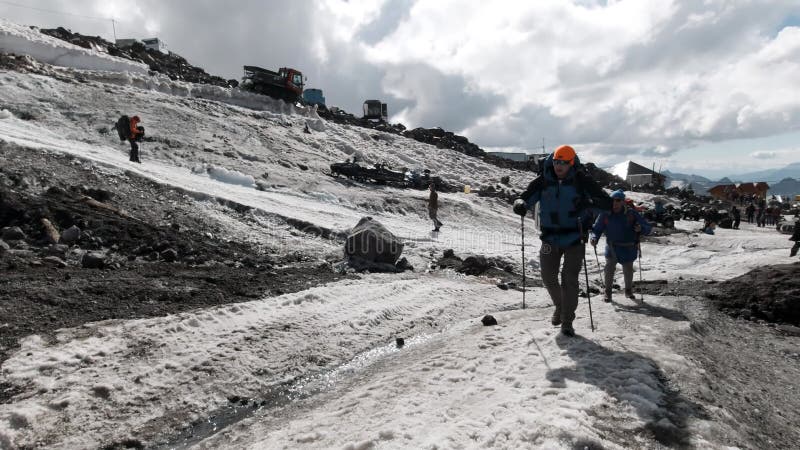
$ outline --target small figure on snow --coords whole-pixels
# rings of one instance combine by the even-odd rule
[[[788,239],[795,242],[793,246],[790,251],[790,258],[796,255],[800,249],[800,217],[795,222],[794,226],[794,230],[792,236]]]
[[[551,322],[554,326],[561,325],[562,335],[574,336],[573,322],[578,302],[579,276],[585,252],[586,235],[592,218],[591,208],[611,209],[611,202],[607,193],[584,171],[573,148],[564,144],[544,161],[542,174],[531,182],[528,187],[514,203],[513,212],[523,217],[539,203],[542,244],[539,257],[542,279],[555,307]],[[561,258],[565,261],[561,269]]]
[[[434,225],[433,231],[438,232],[440,228],[443,224],[438,218],[438,210],[439,206],[438,199],[438,193],[436,192],[436,188],[435,183],[431,182],[429,185],[430,194],[429,198],[428,205],[429,218],[433,221]]]
[[[632,289],[633,273],[633,263],[637,259],[641,235],[649,235],[652,227],[635,209],[627,207],[625,203],[625,193],[621,190],[616,190],[611,195],[613,203],[611,212],[603,212],[597,217],[591,232],[590,243],[594,248],[604,232],[606,236],[604,279],[605,295],[604,301],[611,302],[614,273],[618,263],[622,265],[624,278],[625,296],[631,299],[635,299]]]

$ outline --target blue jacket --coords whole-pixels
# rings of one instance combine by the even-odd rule
[[[597,241],[605,231],[606,241],[605,257],[614,256],[620,264],[635,261],[638,255],[637,235],[633,228],[636,223],[640,223],[642,235],[649,235],[653,227],[647,221],[632,208],[625,207],[620,213],[604,212],[598,216],[592,229],[591,238]]]
[[[528,209],[533,209],[539,202],[540,214],[541,240],[559,247],[568,247],[580,243],[582,237],[580,231],[588,233],[594,209],[607,210],[611,208],[611,199],[599,185],[580,169],[580,161],[576,158],[565,179],[559,181],[554,173],[552,153],[544,162],[542,175],[533,180],[520,198],[524,200]]]

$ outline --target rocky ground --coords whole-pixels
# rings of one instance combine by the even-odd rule
[[[722,309],[736,317],[740,317],[750,320],[762,319],[767,321],[787,324],[800,327],[800,263],[778,265],[758,268],[741,276],[723,282],[706,291],[704,295],[718,304]],[[796,329],[799,335],[800,328]]]
[[[8,144],[1,144],[0,157],[5,163],[0,168],[0,289],[0,364],[18,346],[17,339],[32,334],[47,335],[60,328],[77,326],[92,321],[158,316],[206,306],[244,301],[296,291],[344,277],[332,271],[330,265],[302,252],[282,252],[249,243],[226,239],[222,225],[201,214],[183,194],[129,174],[118,176],[98,173],[96,168],[66,156],[53,155],[31,158]],[[0,385],[0,403],[14,394]],[[228,214],[244,214],[232,204]]]

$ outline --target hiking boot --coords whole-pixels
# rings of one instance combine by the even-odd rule
[[[625,291],[625,295],[627,298],[635,300],[636,298],[632,291],[632,289],[626,289]]]
[[[610,291],[606,291],[605,294],[604,298],[604,302],[608,303],[612,302],[612,292]]]
[[[571,323],[563,323],[561,326],[561,333],[566,336],[570,337],[574,337],[575,335],[575,331]]]
[[[561,325],[562,321],[561,318],[561,314],[560,310],[556,309],[553,314],[551,320],[552,325],[555,326]]]

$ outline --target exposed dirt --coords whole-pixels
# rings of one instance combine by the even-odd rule
[[[755,269],[745,274],[718,284],[704,293],[705,297],[715,301],[721,309],[735,316],[751,319],[762,319],[771,322],[785,323],[796,326],[800,325],[800,263],[768,266]]]
[[[675,309],[657,308],[653,311],[643,308],[640,313],[647,315],[651,312],[663,316],[665,311],[682,316],[681,320],[691,320],[691,330],[686,333],[678,333],[668,338],[668,343],[676,348],[678,352],[699,365],[705,371],[698,373],[689,372],[674,374],[676,382],[685,396],[702,404],[715,406],[725,413],[715,414],[716,420],[727,422],[744,436],[744,440],[729,443],[741,448],[796,448],[800,438],[800,431],[796,425],[800,420],[800,386],[797,381],[800,377],[800,338],[782,332],[781,327],[770,323],[758,323],[732,318],[701,299],[686,299],[675,304]]]
[[[92,321],[160,316],[190,309],[244,301],[301,290],[344,277],[315,257],[295,252],[280,254],[269,248],[258,248],[250,243],[226,239],[221,225],[192,208],[193,202],[182,193],[128,174],[100,173],[95,167],[65,156],[41,154],[31,159],[29,150],[22,151],[9,144],[0,144],[0,158],[4,163],[0,170],[0,229],[7,232],[0,246],[0,365],[18,345],[18,338],[38,333],[46,338],[59,328],[77,326]],[[55,244],[45,231],[41,219],[46,219],[60,232],[76,225],[82,232],[74,242]],[[97,253],[103,268],[86,268],[83,259],[86,253]],[[0,404],[15,394],[6,386],[0,386]],[[245,214],[246,208],[227,204],[230,215]],[[10,230],[17,227],[24,235],[23,239],[13,238]]]

